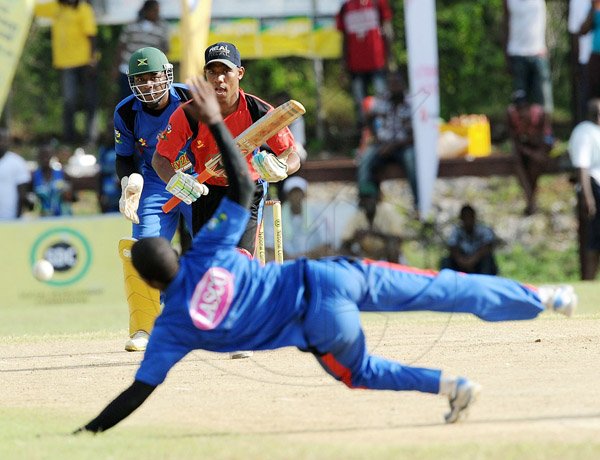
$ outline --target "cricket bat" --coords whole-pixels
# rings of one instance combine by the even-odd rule
[[[305,113],[305,109],[303,105],[297,101],[293,100],[289,100],[266,114],[237,136],[234,141],[244,157],[246,157],[277,133]],[[224,170],[221,161],[221,154],[219,153],[205,164],[205,169],[195,178],[198,182],[203,183],[211,177],[220,176],[224,176]],[[162,210],[166,213],[169,212],[181,202],[177,197],[173,196],[169,201],[162,206]]]

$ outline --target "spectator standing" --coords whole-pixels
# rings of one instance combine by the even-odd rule
[[[542,106],[546,115],[544,128],[545,142],[552,146],[554,142],[551,125],[551,115],[553,111],[553,100],[550,67],[545,35],[546,31],[546,7],[545,0],[503,0],[504,8],[504,24],[506,44],[505,50],[513,82],[513,93],[522,90],[527,97],[530,104],[538,104]]]
[[[27,206],[27,194],[29,185],[31,181],[31,175],[26,162],[20,155],[8,150],[9,144],[9,132],[4,128],[0,128],[0,220],[6,220],[19,218],[24,210]]]
[[[524,212],[526,216],[534,214],[537,210],[536,197],[538,179],[543,169],[544,163],[548,161],[550,146],[544,142],[544,128],[546,117],[543,107],[538,104],[531,104],[527,102],[527,98],[524,92],[520,90],[513,95],[513,101],[507,109],[509,136],[511,140],[512,148],[516,163],[516,169],[517,177],[525,193],[526,205]]]
[[[118,60],[115,66],[115,70],[114,77],[118,76],[120,96],[118,100],[122,100],[131,94],[128,77],[129,61],[132,54],[140,48],[149,47],[157,48],[165,54],[169,54],[169,27],[166,21],[161,20],[160,13],[160,6],[158,0],[146,0],[138,12],[138,16],[136,21],[125,26],[120,35],[119,40],[118,50],[116,54]]]
[[[55,148],[51,145],[44,145],[38,149],[38,168],[33,172],[32,179],[32,188],[39,205],[40,216],[60,216],[72,214],[71,203],[76,200],[71,185],[66,178],[61,165],[55,158]]]
[[[68,143],[74,143],[76,139],[74,117],[78,107],[78,97],[81,92],[85,100],[85,110],[87,114],[85,140],[94,143],[97,139],[96,125],[97,93],[97,66],[99,57],[96,45],[97,26],[93,8],[87,2],[78,0],[59,0],[35,5],[35,15],[51,19],[52,53],[53,66],[60,71],[63,103],[63,140]]]
[[[467,204],[462,207],[459,214],[460,223],[453,228],[447,242],[447,246],[450,254],[442,260],[440,269],[448,268],[466,273],[474,273],[490,275],[498,275],[498,270],[494,255],[494,249],[497,239],[492,228],[477,221],[476,212],[473,207]]]
[[[582,247],[582,279],[589,280],[595,279],[598,270],[600,255],[600,126],[600,99],[591,99],[588,105],[588,115],[589,119],[578,124],[572,132],[569,142],[569,152],[572,164],[577,169],[580,195],[579,199],[583,208],[580,217],[580,232]]]
[[[392,10],[387,0],[347,0],[342,5],[336,17],[337,29],[342,33],[343,45],[343,60],[347,71],[350,76],[352,92],[359,122],[362,127],[365,121],[361,103],[367,94],[369,84],[373,85],[376,94],[384,93],[386,86],[385,76],[389,61],[390,46],[393,40],[392,15]]]
[[[403,223],[397,211],[391,203],[381,201],[381,192],[377,190],[359,190],[359,208],[355,214],[348,223],[342,236],[341,254],[363,257],[378,260],[384,260],[395,263],[403,262],[401,250]]]
[[[580,34],[592,33],[592,49],[587,68],[588,72],[587,72],[589,88],[589,98],[600,98],[600,0],[591,0],[591,8],[587,17],[580,30]]]
[[[592,8],[592,3],[588,0],[570,0],[569,5],[568,26],[568,30],[571,35],[572,44],[572,48],[577,61],[574,78],[575,90],[575,118],[574,122],[578,123],[587,118],[587,106],[589,89],[588,74],[588,65],[592,50],[592,32],[581,34],[580,32]]]
[[[389,89],[387,93],[374,98],[367,116],[372,136],[364,154],[360,157],[358,167],[358,183],[359,189],[372,190],[379,188],[379,181],[376,177],[383,167],[392,162],[402,165],[408,180],[413,197],[414,209],[418,210],[418,194],[415,151],[413,145],[413,136],[410,105],[406,102],[404,81],[399,73],[390,73],[387,78]]]

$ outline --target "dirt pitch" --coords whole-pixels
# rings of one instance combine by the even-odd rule
[[[370,348],[377,354],[417,365],[440,367],[452,373],[467,375],[483,385],[483,392],[466,423],[449,426],[442,423],[448,402],[435,395],[349,390],[326,375],[310,355],[291,349],[257,353],[248,360],[229,360],[226,355],[195,351],[173,369],[167,380],[142,407],[114,430],[124,430],[147,426],[158,433],[161,427],[185,427],[187,434],[208,438],[222,436],[274,436],[280,440],[293,439],[294,443],[341,445],[426,447],[433,444],[480,443],[501,445],[515,443],[588,443],[598,445],[600,418],[598,330],[600,319],[587,317],[568,319],[546,313],[538,321],[490,324],[461,316],[445,317],[428,314],[390,315],[369,314],[363,317]],[[142,355],[122,352],[123,339],[112,334],[110,338],[90,339],[74,336],[57,339],[5,341],[0,347],[0,369],[2,377],[0,408],[44,409],[75,414],[84,422],[96,414],[131,381]],[[232,451],[231,458],[243,458]]]

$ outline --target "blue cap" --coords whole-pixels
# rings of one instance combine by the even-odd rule
[[[236,47],[232,43],[224,42],[218,42],[208,47],[205,51],[205,67],[214,62],[219,62],[224,64],[233,69],[237,67],[241,67],[241,59],[240,54]]]

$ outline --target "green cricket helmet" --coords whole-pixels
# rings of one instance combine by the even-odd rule
[[[129,60],[128,75],[129,84],[132,91],[136,98],[142,102],[147,103],[158,102],[169,90],[173,82],[173,65],[170,64],[165,54],[157,48],[149,47],[145,47],[139,49],[132,54]]]

